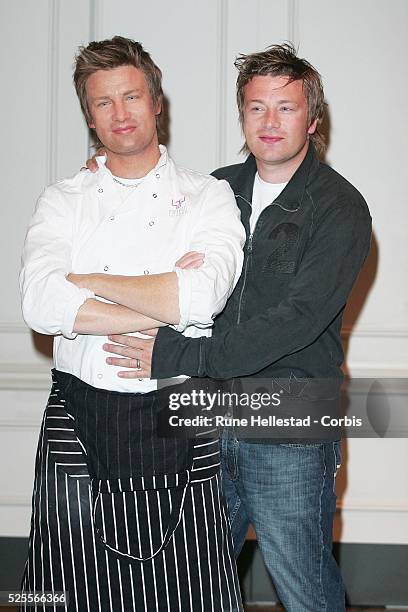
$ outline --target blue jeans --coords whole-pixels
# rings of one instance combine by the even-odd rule
[[[249,524],[255,528],[258,544],[278,595],[287,612],[345,612],[345,593],[340,571],[332,555],[332,527],[336,501],[334,489],[336,473],[341,461],[338,442],[315,444],[253,444],[237,440],[232,429],[226,429],[221,439],[221,460],[224,492],[229,509],[235,552],[237,557],[243,545]]]

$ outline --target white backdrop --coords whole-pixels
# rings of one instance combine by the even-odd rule
[[[356,376],[408,377],[408,256],[405,237],[408,225],[406,182],[408,127],[406,104],[408,86],[403,61],[407,54],[408,3],[404,0],[344,0],[340,3],[335,0],[157,0],[153,4],[132,0],[38,0],[0,3],[2,87],[1,106],[2,127],[1,172],[1,252],[3,286],[0,321],[0,536],[26,536],[29,528],[30,502],[36,439],[49,383],[49,359],[45,356],[50,342],[28,332],[21,318],[17,281],[21,249],[28,220],[38,194],[46,184],[77,171],[88,155],[88,137],[72,84],[72,62],[77,45],[121,33],[141,41],[162,69],[170,117],[170,151],[178,163],[207,172],[220,165],[240,161],[238,151],[242,143],[235,106],[235,70],[232,62],[238,53],[259,50],[272,43],[291,39],[323,75],[329,111],[329,146],[327,160],[356,185],[368,200],[374,222],[373,250],[346,314],[344,330],[348,371]],[[348,542],[408,543],[408,444],[406,440],[350,440],[345,446],[345,463],[340,484],[339,514],[335,537]]]

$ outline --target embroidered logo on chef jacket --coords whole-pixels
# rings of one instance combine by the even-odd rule
[[[171,205],[169,211],[169,216],[178,216],[186,214],[189,212],[186,201],[186,196],[184,195],[185,196],[181,196],[174,198],[172,198],[171,203]]]

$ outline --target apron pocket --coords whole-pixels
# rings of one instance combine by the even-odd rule
[[[163,393],[150,396],[123,394],[94,389],[85,391],[80,386],[69,391],[69,405],[74,412],[76,434],[83,443],[87,451],[87,459],[90,477],[103,481],[159,476],[174,473],[181,473],[192,468],[194,440],[187,438],[187,434],[183,437],[161,437],[158,431],[158,422],[161,410],[166,410],[168,405],[167,394]]]
[[[190,481],[190,472],[187,470],[181,473],[158,476],[101,481],[97,479],[92,480],[92,508],[94,528],[98,541],[111,553],[118,558],[133,563],[149,561],[161,553],[169,543],[181,520],[186,496]]]

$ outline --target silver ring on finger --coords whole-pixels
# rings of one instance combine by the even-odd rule
[[[141,367],[141,363],[140,359],[136,358],[136,370],[140,370],[142,369]]]

